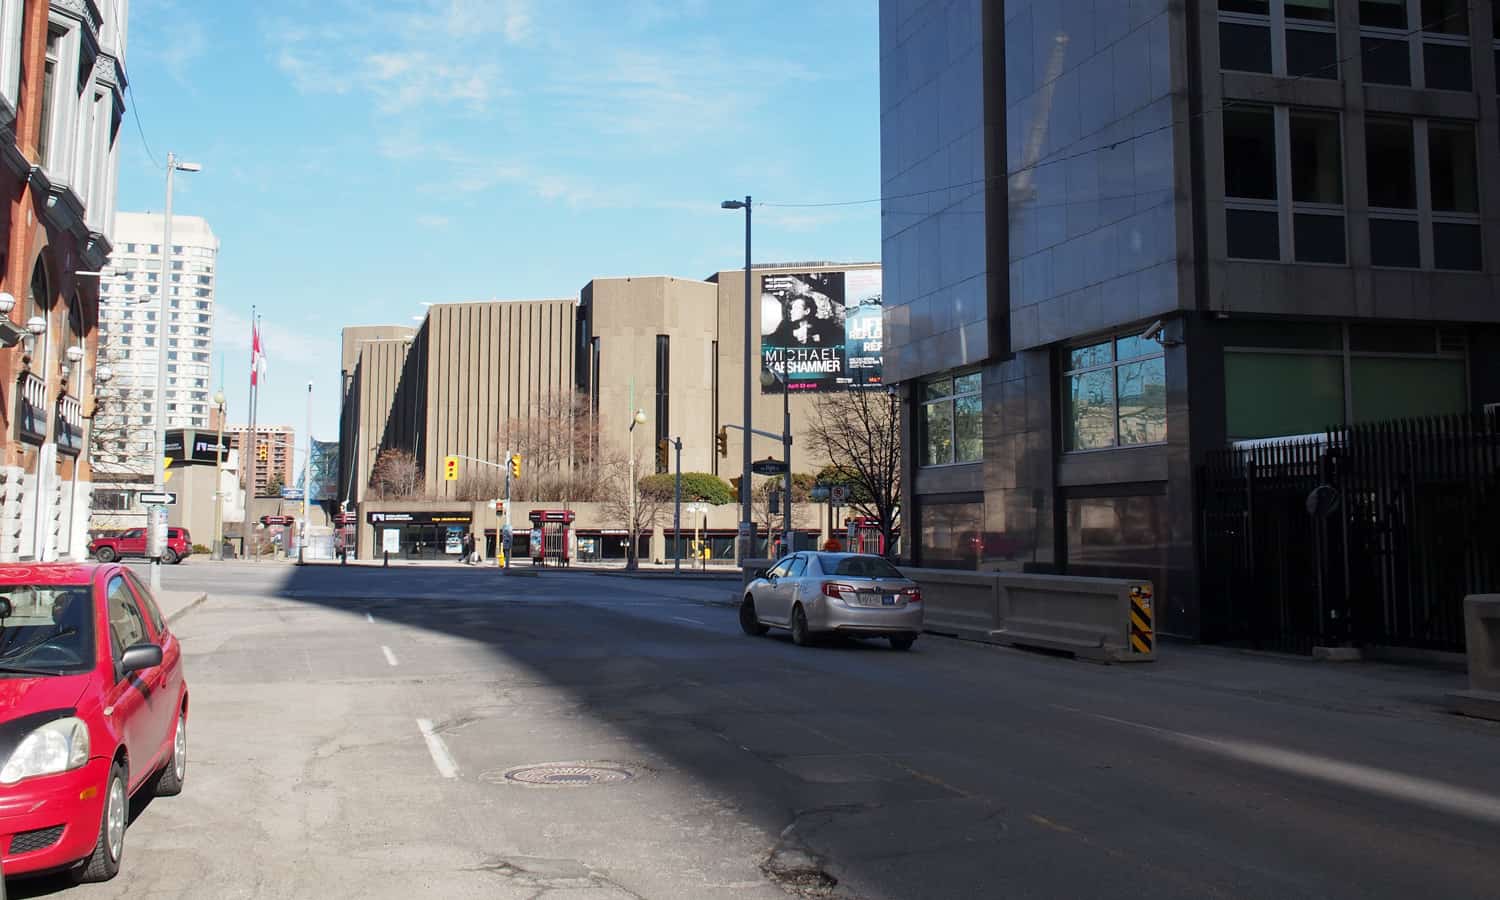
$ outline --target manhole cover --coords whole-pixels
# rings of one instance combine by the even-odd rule
[[[481,775],[481,779],[497,783],[516,784],[538,787],[580,787],[626,783],[638,777],[634,768],[612,763],[592,763],[570,762],[522,766],[499,772],[488,772]]]

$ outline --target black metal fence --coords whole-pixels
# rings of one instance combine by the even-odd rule
[[[1209,455],[1199,474],[1204,639],[1304,653],[1320,642],[1348,642],[1457,651],[1464,650],[1462,605],[1465,594],[1500,591],[1500,424],[1494,416],[1451,416],[1360,425],[1330,430],[1323,438],[1218,451]]]

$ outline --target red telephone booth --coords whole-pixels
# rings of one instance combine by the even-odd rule
[[[533,545],[532,556],[534,565],[554,565],[569,566],[573,553],[574,539],[572,525],[577,515],[571,510],[542,510],[531,510],[529,517],[535,531],[541,531],[541,540]]]
[[[847,530],[848,538],[846,548],[847,552],[883,555],[885,551],[884,537],[879,527],[879,521],[872,517],[853,517],[848,520]]]

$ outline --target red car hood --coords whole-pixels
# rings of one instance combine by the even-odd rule
[[[88,685],[89,677],[86,673],[72,675],[28,677],[0,675],[0,723],[49,710],[74,708]]]

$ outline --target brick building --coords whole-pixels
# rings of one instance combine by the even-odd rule
[[[84,550],[92,478],[85,450],[90,419],[96,406],[95,385],[107,380],[96,367],[99,272],[108,260],[126,82],[123,53],[127,0],[101,4],[88,0],[68,5],[29,0],[0,4],[0,194],[7,204],[0,247],[0,561],[77,558]]]
[[[295,481],[296,432],[292,426],[282,425],[256,425],[255,453],[247,453],[248,425],[226,425],[225,438],[230,449],[238,452],[240,459],[248,460],[254,479],[254,496],[265,496],[268,483],[274,478],[278,478],[283,486],[291,486]]]

